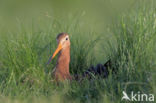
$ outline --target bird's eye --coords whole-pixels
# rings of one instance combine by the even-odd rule
[[[68,40],[68,38],[65,39]]]

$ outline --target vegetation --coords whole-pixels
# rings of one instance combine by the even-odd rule
[[[0,81],[0,102],[9,103],[61,103],[77,103],[81,102],[92,103],[121,103],[122,91],[126,91],[128,94],[132,91],[150,94],[148,93],[156,94],[156,80],[155,82],[156,74],[156,34],[156,11],[154,3],[154,0],[149,0],[147,6],[147,0],[141,1],[138,0],[130,9],[126,10],[121,13],[113,12],[110,16],[112,16],[111,20],[106,19],[102,20],[98,15],[92,22],[92,18],[87,16],[86,11],[77,10],[64,16],[60,14],[51,15],[50,10],[44,13],[25,16],[28,13],[22,14],[10,14],[9,6],[5,12],[0,14]],[[52,64],[47,65],[48,60],[56,48],[56,35],[61,32],[65,32],[69,33],[71,42],[71,57],[70,70],[71,74],[81,73],[92,65],[96,65],[98,63],[104,63],[111,58],[113,67],[118,73],[112,74],[106,79],[95,77],[91,80],[86,79],[80,82],[74,81],[67,81],[57,84],[51,77],[51,72],[55,66],[56,62],[56,58],[50,63]],[[105,21],[108,20],[107,24],[99,23]],[[114,17],[112,14],[118,14]],[[40,5],[45,5],[41,3]]]

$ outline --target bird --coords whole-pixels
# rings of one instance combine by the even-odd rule
[[[58,34],[56,38],[57,42],[57,48],[49,60],[48,63],[51,62],[52,59],[54,59],[54,57],[58,54],[57,64],[56,65],[52,73],[52,74],[54,77],[56,81],[72,80],[73,79],[78,80],[82,80],[81,78],[87,77],[89,78],[93,77],[91,76],[92,74],[97,75],[103,75],[104,78],[108,77],[109,73],[109,70],[108,69],[111,65],[111,60],[108,60],[104,65],[102,64],[97,64],[97,66],[92,66],[85,71],[85,72],[81,74],[83,75],[76,74],[73,76],[72,77],[69,71],[70,57],[70,39],[68,34],[66,33],[62,33]]]

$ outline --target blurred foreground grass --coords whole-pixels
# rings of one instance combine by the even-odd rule
[[[48,5],[40,3],[38,10],[35,4],[36,9],[28,8],[31,10],[37,12],[33,12],[28,15],[27,13],[32,11],[23,12],[25,7],[18,12],[17,7],[15,10],[11,8],[13,6],[2,7],[0,19],[0,71],[0,102],[7,103],[46,103],[50,102],[59,103],[65,102],[76,103],[83,102],[94,103],[101,102],[110,103],[112,102],[117,103],[121,103],[122,92],[123,90],[129,93],[132,91],[146,93],[156,93],[155,81],[156,57],[156,12],[154,2],[154,0],[146,0],[134,2],[131,1],[123,2],[123,5],[113,6],[117,2],[105,2],[101,0],[98,0],[97,4],[105,5],[110,4],[103,8],[99,8],[95,5],[95,12],[91,15],[87,8],[83,8],[82,10],[78,10],[67,12],[70,8],[58,14],[59,5],[54,8],[49,10],[49,7],[42,9],[42,5]],[[56,59],[54,59],[50,65],[46,66],[49,57],[54,51],[56,47],[56,35],[61,32],[65,32],[69,33],[71,41],[71,57],[70,70],[71,74],[80,73],[92,65],[96,65],[98,63],[104,63],[111,58],[113,62],[113,66],[119,71],[116,75],[110,75],[108,79],[96,78],[92,80],[85,80],[80,83],[76,81],[62,83],[58,85],[53,82],[51,77],[51,73],[56,63]],[[119,7],[124,5],[128,5],[128,3],[132,4],[124,10],[118,10],[123,12],[121,14],[117,11],[108,13],[108,11],[114,10],[113,8]],[[111,3],[113,7],[108,8]],[[148,1],[149,5],[146,5]],[[24,2],[23,5],[27,5]],[[100,15],[101,12],[104,15]]]

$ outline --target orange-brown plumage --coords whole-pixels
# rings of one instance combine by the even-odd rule
[[[57,37],[57,42],[58,44],[57,48],[54,53],[52,57],[52,60],[59,52],[58,60],[57,58],[57,63],[53,73],[54,77],[55,75],[55,80],[58,81],[71,80],[72,78],[69,71],[70,55],[70,42],[69,35],[66,33],[60,33]],[[95,68],[93,67],[89,68],[86,72],[84,72],[82,76],[80,75],[74,75],[74,79],[77,80],[81,80],[82,77],[89,77],[93,76],[89,73],[94,73],[96,75],[102,75],[106,78],[109,74],[108,68],[111,66],[111,60],[107,61],[104,65],[100,64],[98,64]]]
[[[70,55],[70,40],[68,34],[64,33],[60,33],[57,37],[57,40],[58,46],[55,52],[52,57],[53,59],[58,52],[59,54],[56,66],[54,72],[54,74],[56,81],[62,81],[67,79],[71,80],[72,78],[69,71]]]

